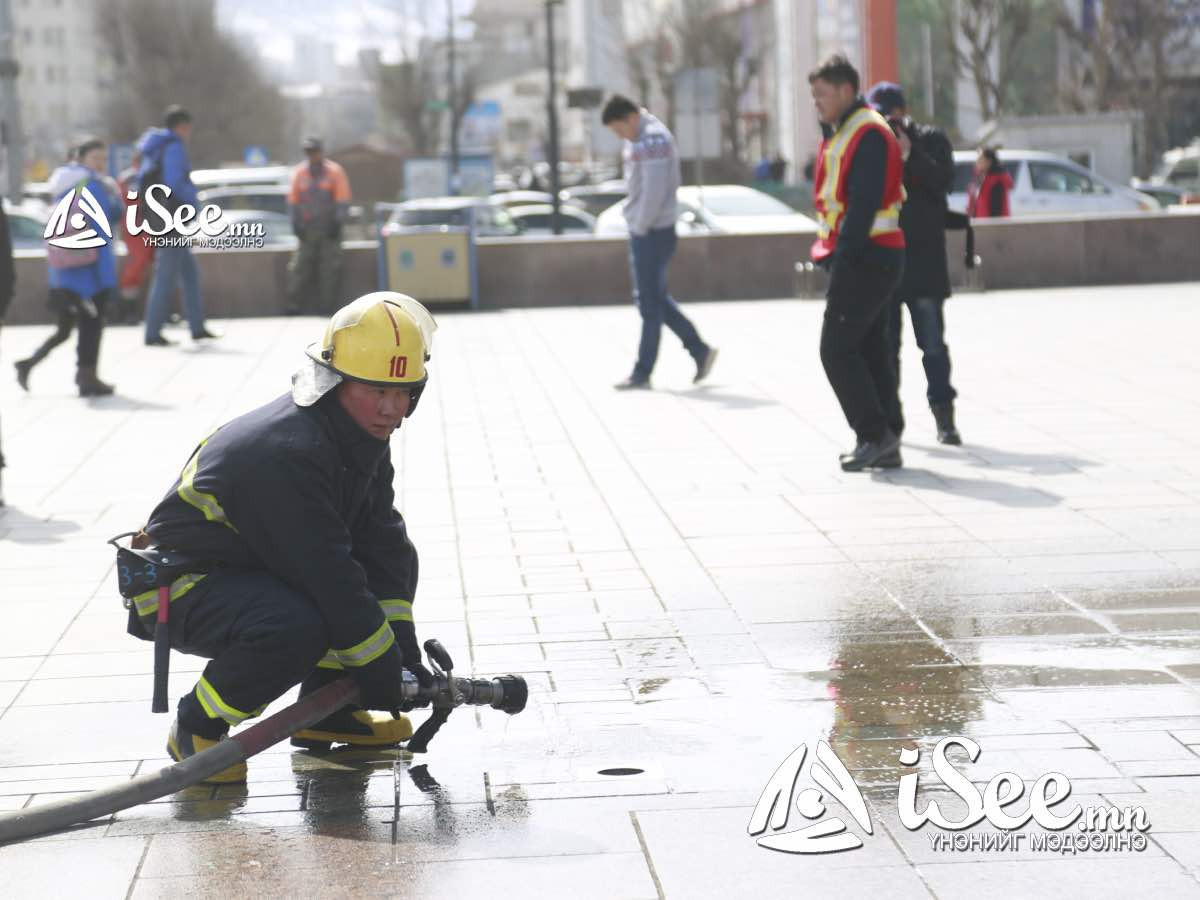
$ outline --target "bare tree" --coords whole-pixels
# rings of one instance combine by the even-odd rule
[[[725,142],[731,159],[743,163],[741,116],[743,98],[761,69],[766,51],[766,46],[749,47],[743,36],[740,23],[732,16],[721,16],[712,20],[706,32],[706,48],[710,65],[717,70],[719,101]]]
[[[1038,0],[940,0],[947,50],[953,60],[956,74],[967,74],[972,78],[978,97],[983,121],[997,118],[1005,109],[1008,98],[1008,89],[1019,61],[1018,50],[1029,37]]]
[[[196,119],[196,126],[188,151],[194,165],[214,165],[240,155],[244,146],[263,145],[276,158],[285,151],[286,108],[276,88],[265,79],[254,62],[230,36],[217,28],[214,0],[101,0],[96,9],[96,26],[115,68],[116,89],[108,99],[106,113],[116,139],[132,140],[150,124],[160,124],[164,108],[175,102],[188,108]]]
[[[430,156],[436,151],[442,112],[437,105],[430,102],[436,95],[437,80],[428,53],[419,52],[413,56],[402,59],[398,64],[379,64],[374,71],[381,106],[386,115],[393,117],[403,129],[409,153],[418,156]]]
[[[1124,0],[1120,3],[1102,3],[1087,21],[1078,21],[1066,3],[1061,1],[1057,24],[1074,52],[1068,64],[1069,79],[1064,89],[1064,101],[1079,112],[1133,109],[1142,111],[1144,132],[1139,167],[1144,171],[1168,145],[1168,125],[1180,77],[1196,63],[1195,37],[1200,26],[1200,3],[1195,0]]]

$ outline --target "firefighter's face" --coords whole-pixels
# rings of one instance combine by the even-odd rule
[[[387,440],[393,431],[399,427],[410,409],[411,395],[408,387],[380,387],[353,381],[346,381],[338,386],[338,397],[344,409],[359,426],[377,439]]]
[[[854,87],[848,83],[833,83],[817,77],[811,84],[811,92],[819,120],[825,124],[836,126],[842,116],[854,102],[856,95]]]

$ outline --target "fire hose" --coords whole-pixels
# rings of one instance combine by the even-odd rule
[[[348,676],[305,696],[292,705],[182,761],[118,785],[75,797],[0,815],[0,844],[16,841],[67,828],[161,798],[202,781],[269,748],[330,715],[337,710],[360,699],[358,686]],[[436,640],[425,641],[425,649],[436,671],[433,687],[423,689],[407,671],[401,687],[405,706],[430,705],[431,716],[406,743],[409,752],[426,752],[429,741],[455,708],[462,705],[489,706],[512,715],[524,710],[528,694],[527,684],[521,676],[507,675],[490,678],[466,678],[453,676],[449,656]]]

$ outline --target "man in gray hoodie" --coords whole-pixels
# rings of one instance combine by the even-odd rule
[[[680,183],[680,165],[673,136],[662,122],[624,96],[614,95],[602,110],[602,122],[624,141],[623,165],[628,191],[624,212],[630,235],[630,255],[635,298],[642,320],[642,330],[637,359],[631,376],[614,386],[619,390],[650,388],[650,376],[656,361],[663,323],[678,336],[696,363],[695,383],[702,381],[710,372],[718,351],[705,343],[667,290],[667,269],[676,246],[676,191]]]

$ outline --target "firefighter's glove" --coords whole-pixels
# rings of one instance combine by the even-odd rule
[[[352,667],[348,669],[360,688],[361,696],[360,704],[364,709],[385,711],[397,708],[403,704],[402,673],[404,666],[404,657],[398,646],[394,644],[379,657],[366,665],[359,667]]]
[[[422,654],[413,623],[405,621],[397,621],[392,623],[393,631],[396,638],[396,643],[400,650],[404,660],[403,665],[416,679],[421,688],[428,690],[434,688],[434,676],[422,662]],[[414,705],[427,705],[427,701],[422,701]]]

